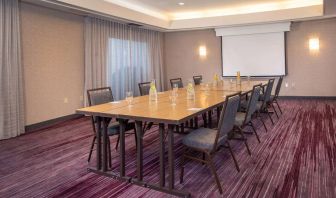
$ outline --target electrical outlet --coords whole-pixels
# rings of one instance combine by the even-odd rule
[[[64,101],[65,104],[68,103],[68,98],[66,96],[63,101]]]
[[[286,82],[285,85],[286,88],[290,87],[289,86],[288,82]]]
[[[296,82],[292,82],[292,88],[294,88],[296,84],[294,83]]]

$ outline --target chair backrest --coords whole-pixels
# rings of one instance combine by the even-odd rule
[[[112,91],[110,87],[102,87],[104,88],[99,88],[87,90],[87,93],[89,106],[97,105],[106,103],[111,102],[115,99],[113,99]],[[93,129],[94,134],[96,134],[96,129],[95,124],[97,120],[95,116],[93,116],[91,117]]]
[[[220,117],[220,121],[219,119],[217,134],[214,146],[213,150],[214,149],[218,148],[217,147],[218,142],[222,141],[225,135],[226,135],[231,131],[233,130],[234,126],[235,119],[237,111],[239,106],[240,100],[240,93],[235,94],[231,95],[230,95],[226,97],[225,103],[222,111]]]
[[[181,80],[181,78],[176,78],[174,79],[170,79],[171,87],[173,90],[175,83],[178,87],[179,88],[183,88],[182,78]]]
[[[193,76],[194,83],[195,85],[199,85],[201,83],[202,79],[202,75],[197,75],[199,76]]]
[[[140,94],[141,96],[145,95],[149,95],[149,93],[151,82],[145,82],[141,83],[138,83]]]
[[[269,101],[270,103],[270,99],[272,92],[273,85],[274,83],[274,79],[269,79],[264,95],[264,105],[268,103]]]
[[[256,111],[258,99],[259,99],[260,94],[262,87],[262,85],[260,84],[253,86],[253,88],[251,96],[250,95],[246,111],[245,119],[243,124],[245,124],[251,120],[252,114]]]
[[[89,106],[97,105],[106,103],[111,102],[115,99],[113,99],[112,91],[110,87],[102,87],[104,88],[99,88],[87,90],[87,94],[88,98]]]
[[[277,84],[275,92],[275,96],[276,98],[280,95],[279,94],[281,87],[283,79],[283,76],[280,76],[280,77]]]

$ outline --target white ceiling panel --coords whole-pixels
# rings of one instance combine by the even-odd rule
[[[166,30],[195,29],[211,27],[227,26],[260,23],[265,23],[281,21],[288,21],[292,20],[319,16],[323,16],[323,0],[58,0],[58,2],[90,10],[121,19],[129,20],[129,21],[156,27]],[[178,3],[185,3],[182,6]],[[42,0],[45,1],[52,1],[50,0]]]

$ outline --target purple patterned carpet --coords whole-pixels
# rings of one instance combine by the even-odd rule
[[[267,118],[268,133],[266,133],[258,121],[255,121],[262,143],[258,143],[255,136],[248,135],[249,144],[252,152],[252,156],[248,155],[242,141],[232,141],[234,149],[241,171],[237,172],[228,150],[222,150],[215,156],[215,165],[220,178],[224,193],[220,195],[208,168],[196,162],[187,163],[185,171],[184,184],[178,184],[180,166],[178,157],[182,151],[181,139],[182,135],[176,134],[175,142],[176,162],[176,188],[183,188],[191,192],[193,197],[328,197],[332,198],[336,197],[336,101],[326,100],[282,100],[280,104],[284,112],[279,121],[274,114],[273,118],[276,122],[274,127]],[[86,117],[61,123],[56,126],[8,140],[0,141],[0,197],[128,197],[171,197],[168,195],[152,190],[120,182],[93,174],[86,171],[89,165],[86,161],[92,136],[91,122]],[[159,166],[158,153],[158,129],[154,127],[151,131],[147,132],[144,138],[144,177],[146,181],[157,182]],[[135,145],[133,136],[126,136],[127,163],[126,172],[129,176],[135,176]],[[118,170],[119,165],[118,158],[119,154],[113,149],[113,168]],[[94,153],[90,165],[95,165],[95,151]],[[116,140],[116,136],[110,139],[114,147]]]

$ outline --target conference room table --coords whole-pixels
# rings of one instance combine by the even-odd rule
[[[148,96],[144,96],[134,97],[132,105],[129,105],[126,100],[116,101],[98,105],[83,108],[76,110],[76,113],[91,116],[95,116],[97,121],[97,146],[96,156],[96,166],[88,168],[88,171],[101,175],[113,178],[117,180],[149,188],[181,197],[190,197],[190,193],[182,189],[175,189],[174,178],[175,171],[174,140],[174,128],[200,115],[222,106],[224,104],[226,96],[239,92],[243,94],[248,94],[252,89],[254,85],[261,84],[265,86],[268,81],[243,81],[239,83],[227,81],[220,81],[216,86],[195,86],[195,99],[187,99],[187,92],[185,88],[178,89],[178,96],[175,105],[172,105],[170,95],[172,91],[159,92],[157,101],[151,101]],[[143,180],[143,142],[144,132],[142,126],[144,122],[149,122],[158,123],[159,149],[159,184],[154,184]],[[131,177],[126,175],[125,166],[125,133],[126,125],[128,120],[135,120],[137,139],[136,177]],[[108,149],[107,132],[110,119],[115,118],[120,122],[120,133],[119,164],[120,162],[119,172],[108,169]],[[165,130],[167,129],[168,136],[168,185],[166,184],[165,159]]]

